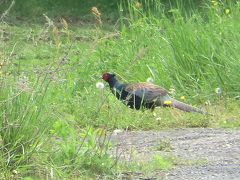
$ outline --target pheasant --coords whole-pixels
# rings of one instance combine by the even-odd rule
[[[102,79],[109,83],[110,89],[114,95],[126,105],[133,109],[140,110],[138,109],[145,108],[155,110],[153,109],[157,106],[171,106],[178,109],[188,112],[195,112],[199,113],[206,114],[206,112],[198,108],[191,106],[179,101],[174,99],[169,96],[167,90],[159,86],[149,83],[143,82],[131,84],[121,83],[115,78],[115,74],[106,72],[102,74]]]

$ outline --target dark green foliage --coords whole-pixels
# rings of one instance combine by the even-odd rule
[[[21,19],[29,18],[32,19],[38,19],[39,21],[39,16],[42,16],[43,13],[47,14],[47,15],[55,17],[60,16],[68,16],[77,18],[82,19],[88,17],[88,19],[90,14],[91,16],[91,8],[96,6],[105,18],[109,17],[116,13],[117,9],[117,1],[107,0],[72,0],[40,0],[42,1],[36,0],[16,0],[16,2],[14,6],[11,11],[11,14]],[[4,1],[3,1],[0,7],[0,12],[3,11],[8,8],[8,7],[11,2],[11,0],[6,0]]]
[[[195,11],[200,9],[204,7],[206,3],[210,2],[206,0],[158,0],[160,1],[154,0],[141,0],[137,1],[119,0],[15,0],[16,2],[15,6],[12,8],[11,13],[14,16],[24,20],[31,19],[35,19],[39,21],[39,17],[44,13],[50,16],[56,17],[59,16],[64,16],[77,18],[84,19],[91,17],[91,7],[97,7],[101,13],[103,18],[107,19],[116,20],[119,15],[118,7],[125,4],[126,7],[133,2],[140,2],[144,10],[149,10],[149,9],[153,10],[156,8],[156,4],[161,4],[161,7],[165,12],[168,17],[172,16],[172,12],[169,10],[176,9],[183,9],[182,13],[188,16],[193,14]],[[0,4],[0,12],[8,8],[8,7],[12,0],[3,0]],[[235,2],[233,1],[226,1],[225,4],[229,5]]]

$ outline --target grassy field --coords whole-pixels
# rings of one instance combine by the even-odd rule
[[[232,3],[213,1],[202,3],[200,9],[191,9],[186,11],[181,3],[167,10],[163,5],[155,2],[153,6],[146,1],[141,3],[119,4],[119,10],[120,18],[115,22],[110,24],[102,19],[98,9],[94,9],[89,22],[76,21],[72,22],[69,18],[51,18],[45,15],[41,17],[45,22],[32,24],[21,20],[8,22],[3,20],[0,24],[0,110],[1,114],[0,119],[0,178],[55,179],[62,177],[69,178],[85,178],[101,176],[112,178],[116,177],[123,171],[137,165],[123,165],[119,163],[107,153],[110,147],[108,140],[100,141],[99,138],[104,138],[106,133],[115,129],[136,130],[157,130],[169,128],[194,127],[240,128],[239,105],[240,34],[239,13],[240,3]],[[172,96],[180,100],[207,110],[216,116],[209,116],[182,112],[169,108],[157,108],[154,113],[150,111],[135,111],[126,107],[111,94],[106,84],[104,89],[96,89],[96,83],[102,81],[100,77],[102,73],[107,71],[117,73],[121,80],[129,83],[143,81],[152,78],[154,83],[173,91]],[[166,161],[156,156],[157,163]]]

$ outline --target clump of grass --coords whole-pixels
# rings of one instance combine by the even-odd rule
[[[144,18],[133,14],[139,12],[135,9],[129,10],[134,17],[130,17],[132,23],[128,30],[131,33],[122,33],[123,39],[129,39],[129,41],[118,41],[117,46],[121,46],[123,50],[114,51],[119,54],[126,64],[121,61],[121,66],[126,66],[140,47],[151,47],[139,60],[128,66],[130,72],[134,72],[134,76],[142,79],[143,74],[140,72],[154,73],[154,78],[166,87],[174,86],[178,91],[184,90],[182,93],[195,94],[202,94],[204,97],[211,93],[213,87],[221,87],[225,92],[237,94],[236,79],[236,70],[238,55],[239,46],[226,47],[228,43],[234,39],[230,34],[236,34],[236,28],[230,28],[230,26],[236,26],[235,19],[237,12],[236,6],[231,6],[232,14],[229,16],[223,13],[225,4],[217,8],[209,5],[205,10],[204,16],[196,11],[192,16],[185,18],[181,13],[183,7],[180,7],[172,12],[172,18],[165,17],[163,12],[159,12],[163,17],[149,16],[146,11],[142,11]],[[203,19],[206,16],[210,18],[207,21]],[[121,56],[121,51],[128,52]],[[117,57],[114,62],[118,62]],[[225,71],[227,73],[219,73]],[[223,41],[223,36],[226,37]],[[114,46],[114,42],[111,47]],[[230,57],[231,61],[228,60]],[[137,71],[140,67],[141,69]]]
[[[165,139],[157,142],[156,143],[153,148],[154,151],[169,151],[171,148],[170,140],[169,139]]]
[[[118,165],[118,167],[120,171],[121,172],[119,176],[125,178],[134,177],[143,178],[150,177],[154,177],[156,176],[156,172],[158,172],[162,170],[168,170],[172,168],[176,162],[176,160],[174,157],[170,156],[162,156],[157,154],[148,159],[148,160],[143,158],[140,160],[133,160],[129,162],[127,162],[121,161]]]
[[[2,80],[1,97],[1,101],[0,108],[2,113],[0,117],[1,121],[0,130],[1,128],[0,134],[1,144],[0,155],[1,163],[0,167],[1,171],[6,172],[10,172],[17,169],[25,164],[31,163],[31,161],[34,155],[42,145],[41,142],[49,126],[49,122],[45,121],[42,113],[45,107],[44,104],[44,99],[48,87],[50,82],[44,78],[38,77],[36,81],[32,85],[28,78],[24,76],[17,78],[18,80],[14,82],[13,76],[8,76],[10,77],[6,77]]]
[[[49,154],[46,163],[51,162],[50,166],[55,177],[59,177],[64,176],[72,177],[82,175],[94,176],[107,174],[112,175],[112,168],[115,162],[108,153],[110,146],[110,142],[106,137],[106,133],[103,129],[98,129],[94,130],[93,128],[89,126],[83,129],[81,129],[79,133],[69,125],[60,121],[56,121],[50,131],[53,135],[54,133],[53,139],[55,146],[51,150],[55,154]]]

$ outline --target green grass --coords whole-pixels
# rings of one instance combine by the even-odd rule
[[[186,12],[180,2],[176,7],[167,7],[160,4],[153,5],[142,1],[139,7],[134,4],[120,4],[124,11],[115,25],[91,21],[81,26],[67,20],[67,26],[58,19],[53,19],[53,25],[48,23],[31,24],[19,21],[10,25],[4,22],[0,23],[0,87],[1,132],[0,145],[0,178],[7,178],[11,176],[41,178],[49,177],[53,178],[66,177],[94,177],[98,175],[114,177],[117,171],[115,160],[106,153],[109,149],[108,141],[100,145],[99,136],[104,137],[97,128],[103,132],[116,129],[139,130],[156,130],[173,128],[192,127],[234,128],[240,128],[239,110],[240,106],[238,99],[240,86],[238,82],[240,77],[239,72],[240,47],[239,42],[239,3],[220,3],[215,6],[210,3],[202,3],[201,9],[192,8]],[[111,94],[107,86],[102,90],[96,88],[96,83],[102,81],[99,77],[106,71],[118,73],[120,80],[130,83],[144,81],[151,76],[155,84],[177,91],[172,96],[179,100],[181,95],[185,97],[184,102],[206,109],[216,116],[207,116],[199,114],[182,112],[171,108],[156,108],[155,114],[147,110],[143,111],[135,111],[125,106]],[[216,88],[221,88],[221,94],[214,93]],[[162,143],[158,148],[165,148],[166,144]],[[229,15],[224,12],[226,8],[230,9]],[[89,141],[82,140],[83,136]],[[41,21],[47,18],[43,16]]]
[[[120,162],[117,168],[118,168],[120,172],[121,172],[119,176],[122,177],[128,178],[133,177],[131,178],[135,177],[139,178],[140,177],[144,178],[149,177],[155,177],[158,171],[159,172],[162,170],[170,170],[173,166],[175,163],[179,163],[177,159],[175,157],[169,156],[165,156],[155,155],[151,157],[153,158],[146,159],[142,157],[142,158],[140,161],[139,159],[137,160],[133,159],[132,161],[128,162]],[[157,177],[159,176],[158,174]]]

